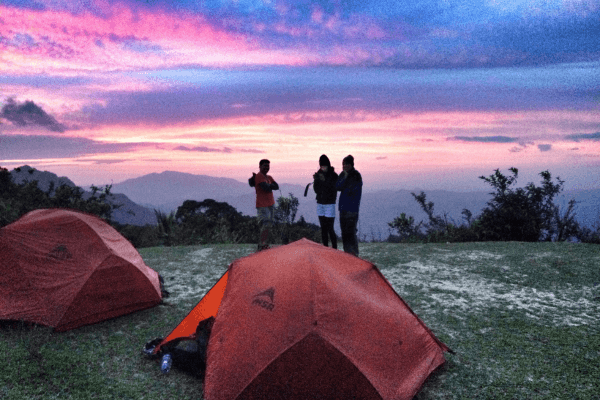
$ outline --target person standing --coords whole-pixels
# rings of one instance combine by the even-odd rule
[[[319,164],[320,168],[313,176],[314,181],[313,188],[316,194],[317,208],[317,213],[321,228],[322,244],[327,247],[331,238],[332,248],[337,249],[337,236],[334,229],[335,213],[335,206],[337,198],[337,191],[335,187],[338,177],[327,156],[323,154],[319,160]]]
[[[253,173],[253,175],[249,180],[250,187],[255,187],[256,195],[256,204],[258,221],[260,230],[259,234],[258,251],[264,250],[269,248],[269,232],[273,225],[274,217],[274,202],[273,190],[278,190],[279,186],[275,181],[272,176],[268,175],[270,168],[270,160],[264,159],[259,162],[259,174]]]
[[[339,202],[340,226],[342,235],[343,247],[345,252],[358,256],[359,252],[358,246],[357,229],[359,214],[359,210],[363,183],[361,175],[354,167],[354,159],[352,155],[349,155],[343,159],[343,170],[340,174],[336,184],[336,190],[340,192]]]

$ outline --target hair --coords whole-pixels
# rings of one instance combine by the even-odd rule
[[[320,157],[319,161],[319,165],[322,166],[326,166],[331,167],[331,164],[329,158],[324,154]]]
[[[268,163],[270,164],[270,161],[267,159],[262,159],[261,161],[260,159],[259,166],[262,166],[263,164]]]
[[[347,155],[343,160],[343,164],[349,164],[353,166],[354,166],[354,159],[352,155]]]

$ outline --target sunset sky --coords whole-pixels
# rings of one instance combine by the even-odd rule
[[[600,188],[600,0],[379,0],[343,1],[239,0],[171,1],[161,0],[0,0],[0,166],[9,169],[24,165],[66,176],[81,186],[100,185],[167,170],[246,180],[262,158],[271,159],[271,173],[279,183],[310,183],[320,155],[326,153],[339,171],[343,157],[352,153],[365,182],[365,189],[407,189],[488,190],[478,176],[491,174],[496,169],[520,168],[520,184],[540,181],[539,172],[546,170],[566,181],[565,189]]]

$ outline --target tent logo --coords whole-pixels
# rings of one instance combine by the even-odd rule
[[[255,295],[253,299],[252,303],[261,307],[269,311],[273,311],[274,307],[275,307],[274,300],[275,289],[272,287],[264,291]]]
[[[73,256],[71,252],[69,251],[65,245],[58,245],[52,249],[48,254],[48,257],[54,258],[60,260],[67,260],[72,258]]]

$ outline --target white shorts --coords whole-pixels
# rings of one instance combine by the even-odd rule
[[[317,203],[317,216],[322,216],[330,218],[335,218],[335,204],[321,204]]]

